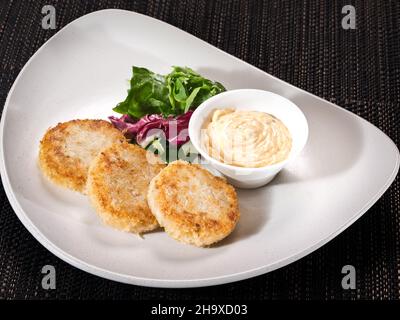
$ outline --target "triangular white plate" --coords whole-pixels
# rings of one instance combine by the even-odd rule
[[[13,208],[24,225],[47,249],[62,259],[79,268],[102,277],[132,284],[162,287],[190,287],[220,284],[244,279],[265,273],[291,263],[322,246],[354,222],[375,203],[393,181],[399,168],[399,153],[394,143],[379,129],[356,115],[282,81],[168,24],[143,15],[121,10],[103,10],[81,17],[64,28],[42,46],[21,71],[8,96],[1,122],[1,175],[6,192]],[[37,165],[38,143],[46,129],[58,122],[78,118],[104,118],[111,114],[111,108],[125,97],[132,65],[145,66],[159,73],[168,73],[172,65],[190,66],[205,76],[223,83],[228,89],[245,88],[265,89],[282,95],[296,103],[307,117],[310,133],[308,143],[301,156],[291,164],[268,186],[254,190],[238,191],[242,217],[234,233],[218,245],[211,248],[197,248],[176,242],[160,231],[145,235],[144,239],[103,226],[84,196],[58,188],[43,179]]]

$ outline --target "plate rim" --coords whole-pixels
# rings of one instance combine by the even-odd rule
[[[166,22],[137,12],[120,9],[103,9],[86,14],[70,22],[52,36],[30,57],[17,76],[7,96],[2,113],[0,124],[0,165],[1,180],[7,197],[15,213],[26,229],[32,234],[35,239],[54,255],[71,265],[86,272],[106,279],[124,283],[149,287],[168,288],[190,288],[224,284],[252,278],[272,271],[290,264],[306,256],[326,244],[350,226],[364,214],[385,192],[396,178],[400,164],[400,155],[398,147],[388,135],[371,123],[359,116],[335,104],[284,81],[222,50],[199,38]],[[268,75],[274,79],[322,101],[367,123],[385,137],[392,145],[396,154],[396,161],[394,169],[385,183],[377,193],[355,214],[338,229],[309,247],[267,266],[263,266],[240,272],[222,276],[193,279],[160,279],[140,277],[124,274],[104,269],[84,261],[66,252],[54,244],[41,233],[22,208],[16,198],[9,179],[5,162],[4,151],[4,125],[10,99],[19,80],[25,70],[45,47],[73,24],[92,15],[105,14],[119,13],[137,15],[167,25],[195,39],[203,44],[228,56],[258,72]]]

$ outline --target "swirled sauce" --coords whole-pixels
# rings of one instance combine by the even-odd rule
[[[226,164],[242,167],[256,168],[274,164],[287,159],[292,146],[292,139],[289,131],[282,121],[267,113],[258,111],[252,111],[229,109],[217,109],[213,113],[210,121],[206,126],[202,136],[203,144],[210,156]]]

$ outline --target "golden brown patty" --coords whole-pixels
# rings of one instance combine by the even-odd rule
[[[151,153],[136,145],[124,143],[122,144],[115,144],[100,153],[92,163],[89,170],[88,182],[87,186],[90,199],[97,212],[106,224],[118,229],[136,233],[140,233],[153,230],[158,227],[158,223],[148,207],[147,200],[147,193],[149,184],[152,178],[156,176],[165,166]]]
[[[86,184],[88,169],[91,162],[98,154],[100,151],[114,143],[125,141],[123,134],[108,122],[103,120],[74,120],[61,123],[47,131],[40,143],[39,158],[39,165],[45,175],[57,184],[80,192],[85,193]]]
[[[148,194],[148,203],[158,222],[170,236],[179,241],[198,246],[206,246],[221,240],[232,232],[239,218],[239,212],[237,196],[234,188],[221,178],[213,176],[210,172],[198,165],[192,165],[183,161],[176,161],[171,163],[164,169],[151,181]]]

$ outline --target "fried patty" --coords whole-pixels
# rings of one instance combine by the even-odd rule
[[[147,200],[147,193],[150,181],[165,167],[158,158],[151,153],[136,145],[124,143],[122,144],[115,144],[101,152],[95,159],[90,167],[87,186],[90,199],[97,212],[105,223],[117,229],[130,232],[141,233],[153,230],[158,227],[158,223],[148,207]]]
[[[101,120],[74,120],[61,123],[47,131],[40,143],[39,156],[39,165],[44,175],[57,184],[80,192],[85,193],[87,177],[89,166],[92,160],[97,156],[100,151],[114,143],[125,141],[123,134],[107,121]]]
[[[240,216],[236,191],[222,178],[213,176],[210,172],[198,165],[194,165],[179,160],[171,163],[156,176],[150,183],[148,194],[148,203],[151,210],[158,222],[172,238],[185,243],[200,246],[207,246],[223,239],[232,232]]]

